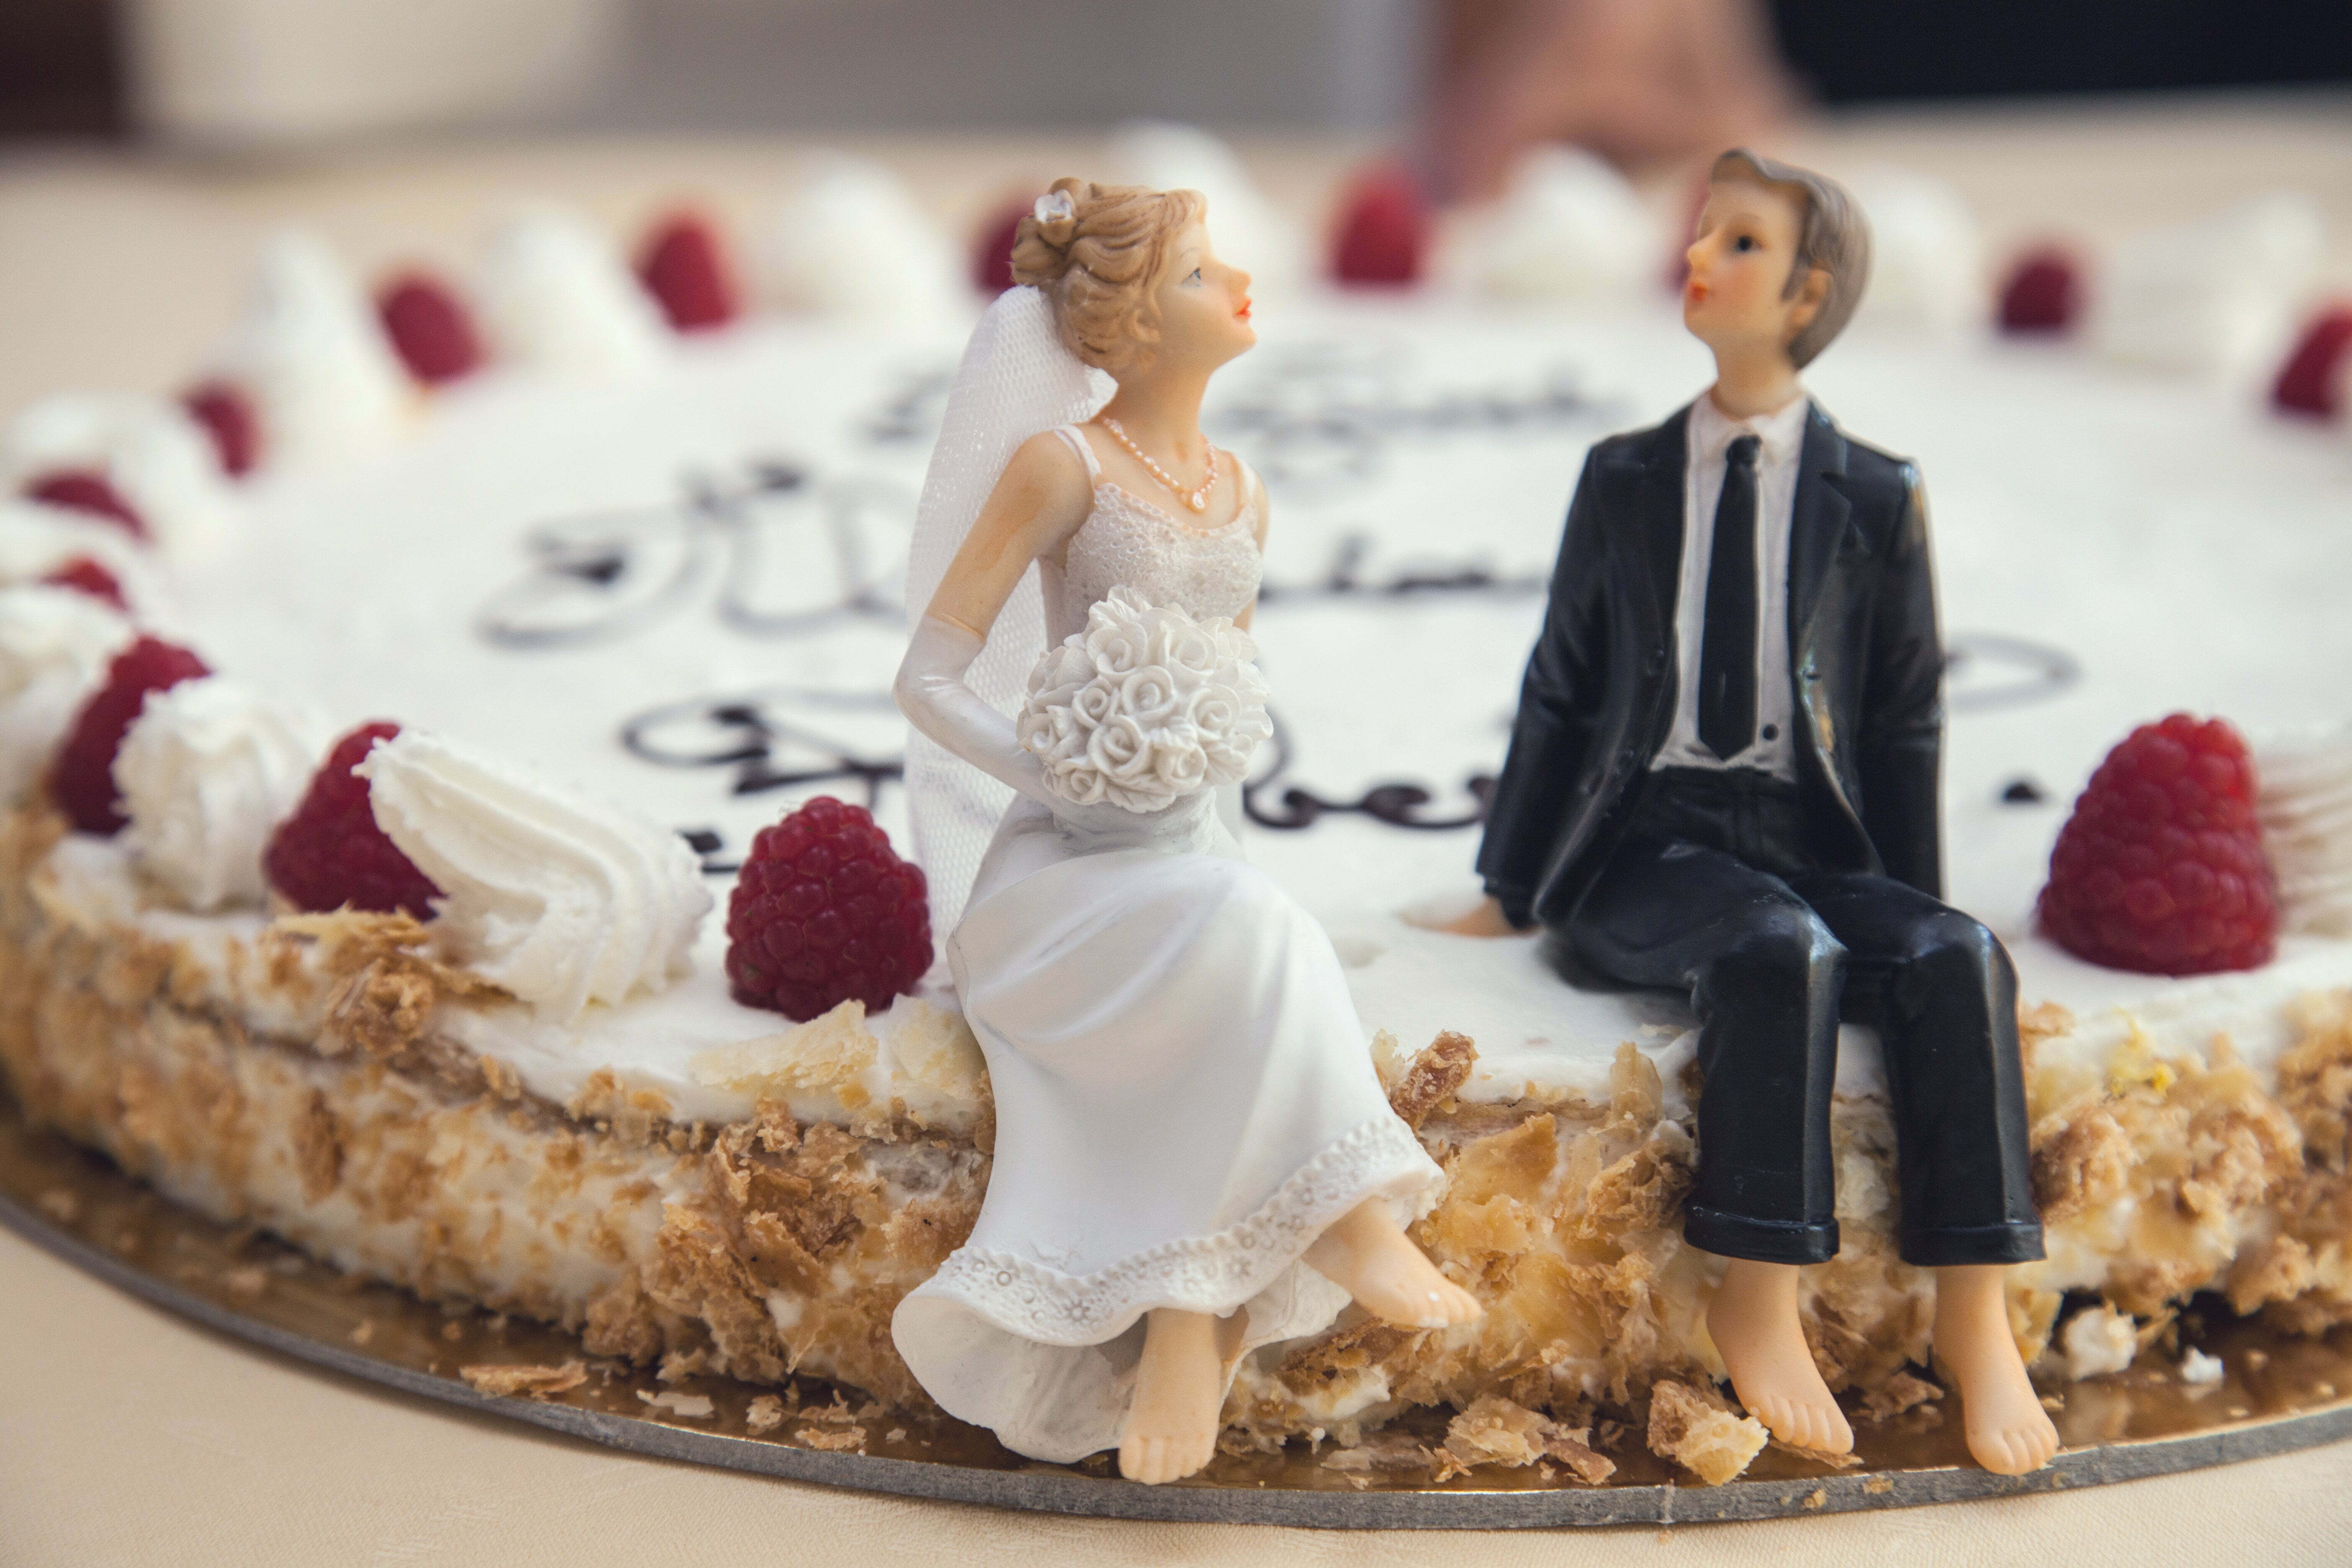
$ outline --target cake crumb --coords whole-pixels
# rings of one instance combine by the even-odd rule
[[[908,1435],[906,1428],[900,1426],[891,1428],[885,1436],[885,1441],[892,1443],[903,1442]]]
[[[41,1193],[36,1201],[38,1208],[52,1220],[61,1225],[71,1225],[79,1218],[81,1211],[81,1202],[78,1195],[68,1189],[55,1186]]]
[[[1863,1462],[1860,1457],[1850,1450],[1839,1454],[1805,1447],[1773,1437],[1769,1446],[1775,1449],[1833,1469],[1846,1469],[1858,1467]]]
[[[259,1298],[267,1289],[268,1277],[267,1269],[257,1264],[225,1270],[221,1277],[221,1283],[233,1294],[248,1299]]]
[[[1752,1417],[1734,1415],[1716,1399],[1679,1382],[1661,1381],[1653,1386],[1647,1443],[1652,1452],[1683,1466],[1709,1485],[1722,1484],[1741,1474],[1769,1440],[1766,1428]]]
[[[684,1418],[707,1419],[714,1415],[715,1406],[711,1398],[706,1395],[686,1394],[669,1391],[655,1394],[639,1389],[636,1396],[647,1405]]]
[[[854,1425],[838,1431],[827,1431],[814,1427],[803,1427],[794,1433],[795,1439],[811,1447],[834,1452],[864,1451],[866,1436],[866,1428]]]
[[[1801,1508],[1810,1510],[1817,1510],[1824,1507],[1826,1502],[1826,1489],[1817,1489],[1802,1500]]]
[[[446,1342],[454,1343],[462,1339],[464,1334],[464,1328],[461,1321],[453,1320],[445,1323],[440,1332],[441,1338]]]
[[[1406,1433],[1386,1431],[1371,1434],[1360,1445],[1338,1449],[1323,1457],[1322,1467],[1343,1475],[1427,1475],[1436,1461],[1430,1451]]]
[[[1390,1097],[1390,1104],[1398,1116],[1417,1131],[1430,1114],[1453,1097],[1467,1079],[1477,1058],[1472,1038],[1447,1029],[1414,1057]]]
[[[1545,1429],[1551,1425],[1544,1416],[1500,1395],[1487,1394],[1480,1397],[1450,1422],[1444,1447],[1462,1466],[1491,1464],[1506,1468],[1522,1468],[1542,1457]]]
[[[804,1420],[832,1425],[848,1425],[870,1414],[878,1413],[878,1406],[854,1411],[846,1404],[840,1392],[836,1389],[833,1403],[827,1405],[806,1408],[800,1412],[800,1417]]]
[[[2138,1347],[2137,1326],[2132,1316],[2103,1304],[2080,1312],[2067,1323],[2062,1337],[2069,1378],[2074,1381],[2125,1371],[2131,1365]]]
[[[351,1343],[362,1348],[372,1342],[376,1331],[376,1322],[371,1318],[362,1318],[359,1323],[352,1330],[348,1337]]]
[[[1874,1424],[1883,1423],[1911,1409],[1941,1398],[1944,1391],[1935,1384],[1908,1373],[1898,1372],[1864,1396],[1860,1413],[1865,1420]]]
[[[2208,1388],[2218,1385],[2223,1378],[2224,1365],[2220,1358],[2208,1354],[2192,1347],[2183,1353],[2179,1367],[2179,1374],[2182,1383],[2197,1388]]]
[[[774,1394],[756,1395],[751,1402],[746,1415],[746,1426],[755,1434],[764,1434],[781,1426],[785,1418],[783,1401]]]
[[[1890,1478],[1883,1476],[1874,1476],[1864,1479],[1862,1490],[1867,1495],[1881,1496],[1893,1492],[1894,1483]]]
[[[587,1370],[584,1361],[575,1359],[558,1365],[473,1364],[459,1367],[460,1376],[478,1392],[499,1397],[541,1397],[574,1389],[586,1381]]]

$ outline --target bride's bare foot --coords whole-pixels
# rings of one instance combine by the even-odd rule
[[[1391,1322],[1422,1328],[1444,1328],[1473,1321],[1484,1314],[1475,1297],[1446,1279],[1404,1232],[1385,1199],[1366,1200],[1327,1228],[1304,1255],[1305,1262],[1346,1289],[1365,1310]]]
[[[1781,1442],[1834,1455],[1851,1451],[1852,1429],[1820,1374],[1803,1334],[1798,1310],[1797,1266],[1732,1259],[1708,1309],[1707,1327],[1742,1405]]]
[[[1202,1468],[1213,1456],[1223,1389],[1224,1335],[1219,1333],[1220,1320],[1202,1313],[1160,1308],[1149,1315],[1134,1397],[1121,1436],[1118,1458],[1122,1476],[1149,1485],[1181,1479]]]
[[[1958,1386],[1962,1399],[1967,1443],[1973,1457],[1988,1470],[2005,1475],[2024,1474],[2045,1465],[2060,1447],[2057,1433],[2028,1377],[2009,1324],[2001,1266],[1950,1266],[1937,1270],[1937,1296],[1933,1332],[1934,1353]]]

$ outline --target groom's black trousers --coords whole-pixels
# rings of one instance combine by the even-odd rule
[[[1878,1029],[1897,1140],[1901,1257],[1916,1267],[2016,1263],[2043,1257],[2042,1230],[2032,1197],[2013,966],[1999,941],[1976,920],[1909,886],[1884,876],[1815,867],[1804,850],[1802,803],[1796,787],[1755,770],[1662,769],[1648,775],[1626,835],[1550,943],[1587,969],[1630,984],[1687,990],[1699,1020],[1697,1174],[1684,1228],[1689,1245],[1726,1257],[1795,1264],[1824,1262],[1839,1250],[1830,1125],[1840,1017]]]

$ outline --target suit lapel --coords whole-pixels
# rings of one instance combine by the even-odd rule
[[[1793,505],[1789,581],[1789,631],[1793,667],[1801,668],[1813,616],[1818,607],[1826,580],[1847,531],[1852,506],[1838,484],[1845,472],[1845,442],[1818,404],[1809,404]]]
[[[1635,522],[1636,538],[1628,541],[1629,553],[1646,583],[1654,635],[1673,625],[1682,563],[1688,405],[1652,430],[1633,481],[1637,489],[1628,513]]]

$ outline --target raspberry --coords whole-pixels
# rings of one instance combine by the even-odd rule
[[[2347,378],[2352,376],[2352,307],[2340,306],[2323,312],[2308,325],[2277,377],[2271,395],[2273,405],[2283,410],[2333,417],[2340,411]]]
[[[301,804],[276,828],[264,855],[264,870],[269,884],[302,911],[323,912],[344,908],[380,913],[403,912],[425,921],[433,918],[430,901],[442,892],[383,833],[373,816],[368,783],[352,773],[377,743],[398,735],[399,725],[379,721],[362,725],[340,739],[313,777]]]
[[[980,232],[971,258],[971,273],[976,286],[991,300],[1014,286],[1012,259],[1021,219],[1033,212],[1034,197],[1023,197],[1007,203]]]
[[[143,635],[114,658],[103,684],[85,702],[55,757],[48,778],[48,794],[79,831],[110,837],[126,825],[111,770],[124,734],[139,716],[150,694],[212,673],[200,658],[189,650]]]
[[[79,554],[53,569],[39,580],[44,584],[79,591],[127,614],[129,606],[120,582],[109,569],[89,556]]]
[[[2079,318],[2084,301],[2079,266],[2074,255],[2060,246],[2045,245],[2030,251],[2017,260],[2000,291],[1999,319],[2001,331],[2011,333],[2052,333],[2068,331]]]
[[[240,387],[230,382],[215,380],[198,384],[181,395],[182,406],[205,427],[211,439],[222,470],[232,477],[241,477],[253,469],[258,458],[260,447],[259,421],[250,400]]]
[[[677,213],[658,225],[649,237],[639,260],[638,273],[646,289],[659,302],[673,328],[683,332],[724,326],[740,313],[737,290],[716,230],[705,218],[691,213]]]
[[[900,858],[866,809],[820,796],[758,834],[729,901],[727,970],[736,1000],[805,1022],[854,997],[876,1012],[915,986],[933,961],[926,879],[920,868]]]
[[[145,540],[148,531],[143,521],[102,472],[92,469],[57,469],[37,476],[26,485],[23,492],[30,499],[63,509],[79,511],[119,524],[135,537]]]
[[[412,271],[394,279],[377,293],[377,310],[387,337],[410,374],[421,384],[438,384],[462,378],[478,368],[484,358],[474,325],[464,304],[448,286],[427,273]]]
[[[1385,162],[1359,173],[1345,197],[1333,252],[1332,273],[1337,282],[1358,286],[1402,286],[1419,281],[1432,233],[1432,216],[1419,182],[1403,164]]]
[[[2057,840],[2038,910],[2043,931],[2071,953],[2106,967],[2177,975],[2257,967],[2273,954],[2278,923],[2273,881],[2255,811],[2255,783],[2245,743],[2228,722],[2178,714],[2141,727],[2113,750],[2090,780]]]

